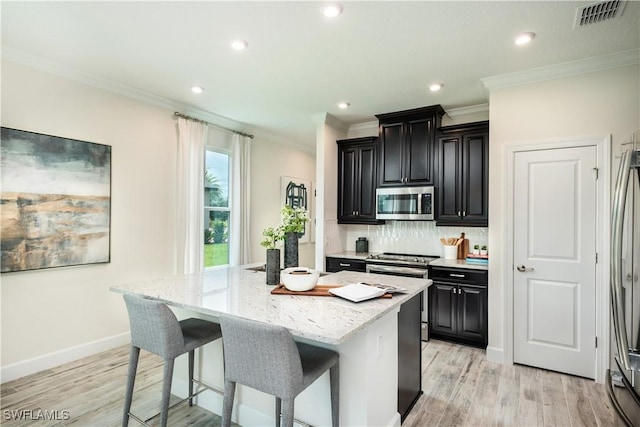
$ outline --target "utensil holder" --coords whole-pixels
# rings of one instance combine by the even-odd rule
[[[444,259],[447,259],[454,260],[458,258],[458,246],[452,245],[445,245],[443,246],[444,250]]]

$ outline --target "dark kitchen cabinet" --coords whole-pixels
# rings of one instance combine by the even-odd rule
[[[332,273],[333,272],[337,272],[345,270],[351,271],[366,272],[366,264],[364,260],[357,259],[345,258],[330,257],[326,256],[326,272]]]
[[[376,220],[375,192],[377,180],[377,154],[378,146],[376,137],[337,140],[338,148],[338,223],[347,224],[379,224],[385,222]]]
[[[439,129],[438,144],[438,164],[437,203],[436,214],[437,225],[488,226],[488,181],[489,129],[488,120],[464,125],[444,127]]]
[[[398,315],[398,411],[401,415],[401,422],[403,422],[422,393],[422,372],[421,357],[422,353],[421,330],[421,313],[423,309],[423,294],[422,292],[401,305]]]
[[[429,290],[429,337],[485,348],[487,343],[487,326],[488,322],[487,299],[488,271],[478,270],[438,267],[431,267],[430,278],[434,281]]]
[[[440,125],[444,111],[440,105],[427,107],[391,113],[376,115],[379,121],[380,156],[379,167],[379,187],[400,186],[434,185],[436,180],[436,130]]]

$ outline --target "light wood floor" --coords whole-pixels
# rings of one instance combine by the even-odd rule
[[[423,347],[423,394],[402,427],[448,426],[613,426],[614,415],[609,403],[603,386],[589,380],[522,366],[508,366],[487,362],[483,350],[432,340]],[[128,359],[128,346],[123,346],[103,353],[3,384],[0,407],[2,411],[0,422],[3,426],[120,426]],[[157,411],[161,386],[162,360],[143,351],[140,360],[132,411],[138,415],[149,416]],[[182,404],[170,411],[169,426],[220,426],[220,417],[203,409]],[[10,410],[32,410],[35,415],[38,410],[59,411],[60,418],[65,417],[64,410],[69,411],[70,419],[55,421],[6,420]],[[131,419],[130,426],[139,425]]]
[[[486,361],[484,350],[433,340],[423,346],[423,394],[405,421],[402,427],[436,426],[614,426],[614,413],[607,398],[605,386],[590,380],[519,365],[503,365]]]

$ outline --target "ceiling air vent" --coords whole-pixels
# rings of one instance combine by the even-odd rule
[[[588,4],[577,9],[576,15],[576,19],[574,24],[574,28],[582,27],[587,25],[596,23],[621,16],[627,0],[612,0],[610,1],[600,1]]]

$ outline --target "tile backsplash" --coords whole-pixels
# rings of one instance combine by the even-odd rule
[[[487,245],[488,239],[488,227],[437,227],[434,221],[388,221],[383,225],[339,225],[342,246],[341,250],[350,251],[355,251],[355,243],[358,237],[365,237],[369,240],[369,252],[390,252],[399,253],[443,256],[443,248],[439,238],[459,237],[463,231],[469,240],[470,250],[475,244],[482,245]],[[491,252],[491,248],[487,249]]]

